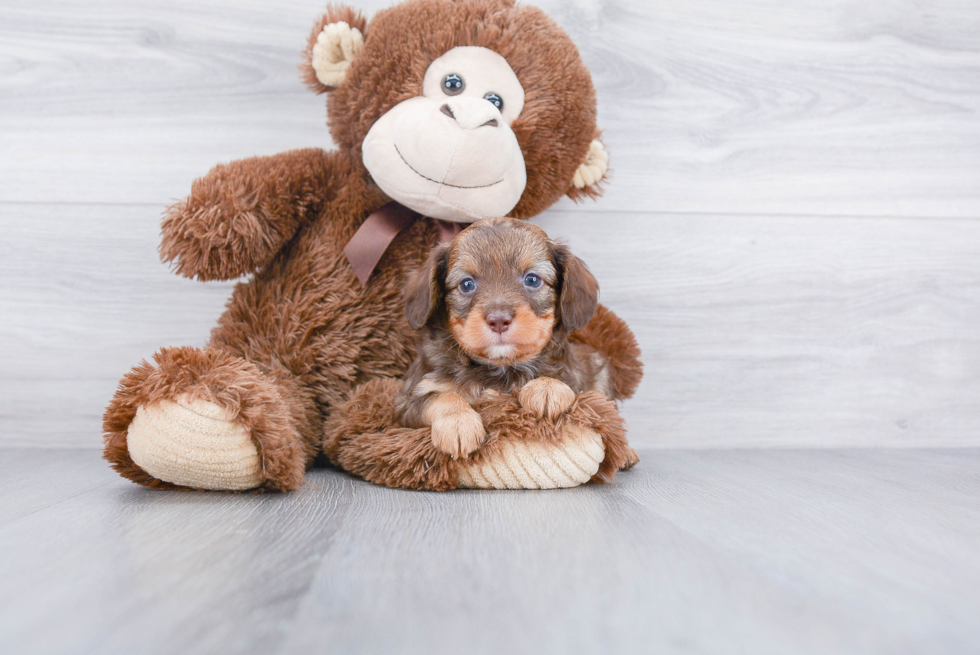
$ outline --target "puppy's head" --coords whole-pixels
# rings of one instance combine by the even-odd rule
[[[451,244],[438,246],[430,255],[427,264],[411,276],[406,287],[406,312],[410,325],[415,329],[434,324],[444,324],[464,351],[477,361],[499,366],[511,365],[532,359],[548,344],[556,330],[566,334],[583,327],[595,313],[598,297],[598,284],[583,262],[569,253],[565,246],[550,241],[544,231],[532,224],[509,218],[493,218],[477,222],[460,233]]]

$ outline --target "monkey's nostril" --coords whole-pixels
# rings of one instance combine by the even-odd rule
[[[498,123],[497,119],[492,119],[481,125],[481,127],[483,126],[498,127],[499,123]]]
[[[444,104],[440,107],[440,111],[444,114],[455,120],[455,116],[452,110],[448,104]]]
[[[501,334],[507,331],[512,322],[513,318],[511,314],[502,312],[493,312],[486,317],[486,322],[492,331],[496,333]]]

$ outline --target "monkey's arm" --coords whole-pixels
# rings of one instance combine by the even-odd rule
[[[599,305],[595,314],[587,325],[569,336],[571,341],[588,345],[603,356],[607,360],[608,378],[604,381],[603,386],[609,385],[603,391],[616,400],[623,400],[632,396],[642,377],[643,366],[640,357],[640,349],[635,337],[625,322],[603,305]]]
[[[167,209],[162,224],[161,258],[166,262],[174,262],[177,273],[202,280],[232,279],[257,270],[269,262],[304,223],[316,216],[335,193],[334,183],[337,178],[338,153],[314,149],[302,149],[265,157],[249,158],[218,166],[192,184],[191,196]]]

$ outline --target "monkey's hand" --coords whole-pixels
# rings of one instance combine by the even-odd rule
[[[336,154],[316,149],[303,149],[266,157],[249,158],[218,166],[192,184],[191,196],[167,209],[162,224],[161,259],[173,263],[178,274],[203,280],[232,279],[257,270],[272,260],[286,242],[293,237],[299,227],[318,213],[333,194],[326,183]]]

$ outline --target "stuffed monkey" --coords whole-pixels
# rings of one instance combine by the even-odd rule
[[[596,124],[596,97],[590,76],[570,38],[538,8],[518,6],[511,0],[408,0],[378,13],[369,23],[353,8],[332,6],[312,29],[302,67],[305,82],[316,92],[327,94],[327,114],[336,150],[305,149],[221,164],[193,183],[189,197],[166,210],[160,254],[180,275],[205,280],[248,279],[238,284],[206,347],[164,348],[123,378],[104,416],[105,457],[121,475],[148,487],[226,490],[295,490],[318,454],[353,474],[390,486],[430,489],[465,487],[558,488],[606,478],[637,461],[613,402],[583,393],[566,415],[554,421],[529,417],[509,398],[479,406],[490,434],[484,447],[469,458],[456,460],[433,449],[426,430],[406,430],[390,424],[391,404],[401,376],[412,360],[415,337],[404,315],[402,282],[436,244],[449,239],[464,225],[489,216],[533,217],[567,194],[575,199],[598,196],[607,161]],[[642,374],[635,339],[622,321],[601,306],[591,323],[575,335],[608,357],[616,398],[631,396]]]

